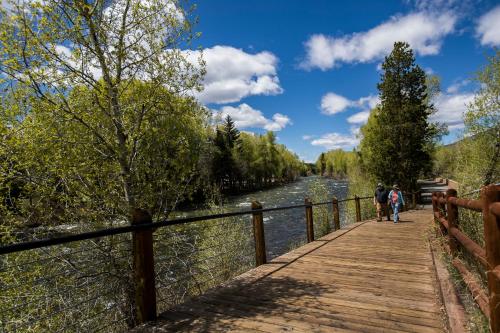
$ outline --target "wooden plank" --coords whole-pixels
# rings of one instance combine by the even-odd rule
[[[244,310],[238,303],[238,307],[218,307],[212,306],[208,307],[202,303],[190,303],[185,305],[181,305],[177,307],[176,311],[186,313],[192,313],[205,318],[210,321],[213,316],[218,316],[218,320],[211,320],[214,322],[224,320],[232,324],[246,325],[250,327],[271,332],[279,330],[288,331],[311,332],[330,332],[331,328],[321,324],[307,322],[303,320],[290,317],[287,318],[281,315],[277,315],[270,313],[265,309],[261,309],[255,313]],[[358,332],[355,330],[350,330],[343,327],[337,327],[338,331],[347,333]],[[211,332],[210,328],[207,332]]]
[[[339,259],[335,258],[330,258],[323,256],[319,256],[310,254],[312,255],[301,258],[300,261],[309,262],[314,262],[323,265],[331,265],[339,267],[355,267],[359,268],[383,271],[395,271],[404,272],[409,274],[424,275],[432,274],[432,270],[431,266],[406,265],[402,264],[392,263],[385,263],[381,267],[380,262],[376,262],[365,260],[358,260],[356,261]]]
[[[320,288],[321,292],[324,294],[338,290],[346,289],[363,292],[373,293],[376,295],[385,295],[403,299],[418,300],[432,300],[436,297],[434,292],[427,292],[419,290],[413,290],[409,288],[401,290],[393,287],[392,285],[385,288],[379,284],[372,285],[364,283],[355,283],[347,279],[341,281],[337,280],[329,284],[329,288]],[[231,293],[247,293],[256,294],[274,292],[265,286],[266,281],[262,281],[263,285],[249,286],[241,290],[236,291],[230,290]],[[317,294],[318,287],[313,287],[310,292],[307,286],[301,286],[302,294],[306,295]],[[288,287],[287,283],[284,282],[280,284],[284,287]],[[300,282],[300,279],[296,279],[297,282]]]
[[[400,288],[431,293],[435,291],[434,286],[423,283],[412,283],[395,281],[389,277],[384,277],[380,276],[379,279],[375,279],[365,276],[348,276],[341,274],[325,273],[317,271],[313,273],[307,273],[296,271],[293,276],[299,280],[312,281],[316,281],[324,283],[334,283],[337,281],[342,281],[360,284],[372,284],[380,288]],[[275,276],[289,276],[292,272],[283,270],[275,273]]]
[[[235,303],[233,299],[206,299],[201,301],[208,305],[217,307],[222,306],[231,310],[235,308],[244,313],[251,313],[265,309],[269,315],[276,314],[288,319],[299,320],[312,325],[321,325],[336,328],[341,328],[367,332],[399,332],[405,328],[407,332],[414,332],[417,327],[419,332],[440,332],[434,327],[423,326],[417,325],[407,325],[379,320],[375,318],[364,318],[357,315],[350,315],[335,313],[331,311],[322,311],[307,307],[295,307],[288,305],[277,308],[273,306],[269,307],[265,307],[261,304],[256,305],[251,303]]]
[[[412,332],[418,331],[421,332],[436,332],[441,330],[441,322],[437,320],[417,320],[420,318],[399,316],[389,313],[371,311],[364,311],[360,309],[355,309],[347,307],[335,307],[329,304],[322,307],[312,304],[308,306],[301,304],[280,303],[279,311],[286,313],[292,312],[311,315],[318,318],[327,318],[349,322],[359,323],[365,326],[372,326],[385,329],[386,331],[393,330]],[[243,298],[236,295],[228,295],[224,298],[202,300],[209,304],[217,304],[224,301],[230,304],[243,304],[243,306],[266,307],[266,302],[261,300],[249,297]],[[269,307],[277,307],[271,300]],[[393,320],[395,316],[398,320]],[[417,319],[416,322],[411,319]]]
[[[308,269],[319,264],[323,266],[322,272],[327,273],[337,273],[349,276],[357,276],[376,277],[380,276],[387,277],[400,281],[427,283],[432,283],[433,277],[428,273],[420,274],[416,273],[410,274],[406,272],[402,272],[397,270],[388,270],[383,268],[383,267],[368,269],[361,267],[356,267],[345,265],[334,265],[327,262],[323,263],[317,263],[301,260],[294,265],[294,268]]]
[[[338,305],[327,302],[319,298],[309,297],[305,297],[298,299],[275,299],[267,297],[265,294],[253,294],[249,295],[237,294],[230,294],[226,295],[220,295],[220,297],[229,299],[236,303],[255,304],[270,303],[282,305],[284,307],[290,306],[316,310],[331,313],[335,313],[370,318],[370,320],[377,320],[406,323],[419,326],[427,326],[437,328],[442,327],[439,315],[432,318],[428,318],[403,315],[391,312],[380,311],[369,309],[364,309],[357,307],[353,307],[342,305]]]

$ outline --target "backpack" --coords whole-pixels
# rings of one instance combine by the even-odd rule
[[[397,191],[392,191],[392,194],[391,201],[394,205],[395,204],[398,202],[398,198],[399,196]]]
[[[383,189],[380,189],[378,188],[375,193],[376,198],[379,203],[387,203],[388,198],[388,194],[389,194],[387,190],[382,188]]]

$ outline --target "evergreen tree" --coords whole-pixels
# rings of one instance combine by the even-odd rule
[[[365,167],[374,178],[389,184],[398,183],[406,190],[416,190],[416,180],[424,173],[430,171],[432,166],[431,153],[434,146],[434,141],[439,133],[438,126],[429,123],[428,117],[434,112],[434,108],[427,97],[426,74],[416,63],[413,52],[406,42],[395,42],[393,51],[386,58],[382,65],[383,73],[378,87],[381,105],[373,111],[368,122],[361,131],[363,138],[361,145],[361,154]]]
[[[233,149],[235,147],[239,147],[240,141],[239,142],[240,133],[238,129],[236,127],[230,115],[227,115],[225,119],[224,125],[224,133],[227,144],[229,149]]]
[[[326,163],[325,154],[323,153],[322,152],[319,159],[319,163],[320,175],[324,175],[326,168]]]
[[[215,182],[219,187],[223,187],[224,181],[226,174],[226,167],[225,160],[227,155],[227,151],[226,147],[227,147],[224,136],[220,128],[216,128],[215,138],[213,139],[213,143],[216,148],[213,155],[212,164],[212,172],[213,178]]]

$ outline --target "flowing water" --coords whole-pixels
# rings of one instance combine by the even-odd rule
[[[339,200],[346,198],[348,190],[348,182],[344,180],[337,180],[314,176],[300,178],[295,182],[272,188],[244,194],[227,197],[224,206],[224,210],[230,212],[235,211],[250,210],[252,200],[257,200],[262,204],[263,208],[268,208],[303,204],[305,199],[310,193],[309,187],[317,180],[326,185],[328,192],[328,202],[335,195]],[[287,210],[270,212],[264,212],[264,224],[266,244],[266,248],[269,258],[285,253],[301,244],[305,243],[306,237],[305,214],[305,208],[295,208]],[[177,217],[183,217],[202,214],[201,211],[179,214]],[[340,206],[341,216],[341,224],[344,224],[342,210],[342,205]],[[246,216],[240,218],[249,222],[252,217]],[[331,205],[328,205],[329,213],[331,217]]]
[[[318,180],[327,186],[330,201],[334,195],[339,199],[347,197],[348,185],[347,181],[341,181],[315,176],[301,178],[295,182],[278,187],[259,191],[246,195],[240,195],[229,198],[226,205],[230,210],[245,209],[250,208],[251,200],[257,200],[266,208],[295,205],[303,204],[305,199],[310,193],[309,188],[313,182]],[[305,208],[296,208],[288,210],[271,212],[264,213],[264,225],[267,251],[270,258],[284,253],[300,244],[305,243],[306,239],[305,212]]]

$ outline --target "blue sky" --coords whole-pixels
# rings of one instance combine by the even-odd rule
[[[486,63],[485,56],[493,52],[495,46],[500,46],[500,3],[496,1],[457,1],[451,0],[423,1],[326,1],[271,0],[261,1],[199,0],[196,5],[199,22],[195,29],[203,34],[192,46],[203,48],[208,72],[205,81],[205,90],[197,97],[216,113],[232,115],[241,130],[261,133],[267,130],[275,130],[280,141],[307,161],[314,161],[322,151],[335,148],[352,149],[358,142],[357,131],[366,119],[371,106],[376,105],[378,93],[376,85],[380,78],[379,68],[384,56],[389,53],[395,40],[407,40],[416,52],[417,63],[428,72],[440,76],[442,93],[434,100],[439,112],[432,119],[447,123],[452,131],[443,141],[448,142],[455,140],[463,127],[461,116],[477,87],[471,80],[478,69]]]

